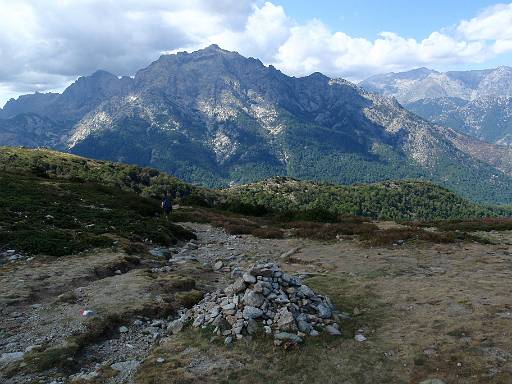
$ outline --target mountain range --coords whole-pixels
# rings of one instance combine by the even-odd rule
[[[420,116],[437,124],[444,125],[482,140],[501,145],[512,145],[512,68],[503,66],[494,69],[467,71],[455,71],[443,73],[425,68],[421,68],[410,71],[372,76],[359,84],[364,89],[390,97],[394,97],[408,109]]]
[[[396,98],[401,104],[408,104],[423,99],[431,99],[447,97],[455,97],[466,100],[474,100],[484,97],[493,97],[497,96],[506,97],[512,97],[512,67],[501,66],[494,69],[440,72],[424,67],[405,72],[380,74],[370,77],[358,84],[363,88],[369,91]]]
[[[164,55],[131,77],[118,77],[102,70],[80,78],[61,94],[54,93],[25,95],[8,102],[0,112],[0,145],[45,146],[89,157],[155,167],[190,182],[210,186],[224,186],[255,181],[277,175],[347,184],[374,182],[393,179],[420,179],[433,181],[478,201],[490,203],[512,203],[512,162],[510,148],[485,143],[446,127],[426,121],[405,109],[394,99],[369,92],[343,79],[335,79],[316,73],[300,78],[290,77],[254,58],[248,58],[213,45],[195,52]]]

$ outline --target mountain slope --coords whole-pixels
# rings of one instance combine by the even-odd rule
[[[432,122],[450,127],[458,131],[488,142],[504,145],[512,145],[512,97],[483,97],[471,101],[455,98],[422,99],[405,105],[407,109]]]
[[[25,113],[34,113],[43,114],[47,106],[50,105],[59,98],[60,94],[56,93],[41,93],[37,92],[33,94],[22,95],[15,99],[10,99],[5,105],[3,109],[0,109],[0,118],[7,119]]]
[[[480,140],[500,145],[512,145],[512,68],[506,67],[499,67],[495,69],[472,71],[463,71],[442,73],[424,68],[400,73],[390,73],[371,77],[360,83],[363,88],[386,96],[394,97],[408,109],[418,115],[432,122],[452,128],[459,132],[467,134]],[[488,149],[484,146],[479,152]]]
[[[512,97],[512,68],[504,66],[493,69],[468,71],[452,71],[443,73],[424,68],[398,73],[390,73],[373,76],[359,83],[361,87],[371,92],[394,97],[400,102],[405,104],[424,99],[448,97],[454,97],[466,100],[474,100],[484,97]]]
[[[119,78],[112,74],[103,70],[99,70],[88,76],[80,77],[60,94],[53,93],[25,95],[18,98],[9,100],[0,112],[0,118],[7,119],[26,113],[35,113],[51,119],[56,122],[63,123],[70,129],[73,123],[79,120],[87,113],[95,108],[105,100],[116,95],[125,93],[132,87],[132,79],[128,77]]]
[[[508,211],[499,209],[493,210],[473,203],[461,198],[450,191],[427,182],[407,181],[389,182],[367,185],[343,186],[301,181],[287,178],[274,178],[264,181],[230,188],[221,192],[233,203],[244,203],[250,205],[259,205],[278,211],[305,211],[319,209],[335,212],[342,215],[364,216],[380,219],[405,220],[452,219],[500,215],[509,215]]]
[[[60,124],[44,116],[30,112],[31,113],[23,113],[9,119],[0,119],[0,142],[3,145],[14,145],[34,147],[43,145],[55,148],[65,148],[65,143],[62,142],[62,137],[68,132]]]
[[[45,109],[45,116],[62,129],[60,140],[70,152],[94,158],[120,161],[158,168],[190,182],[211,186],[223,186],[250,182],[278,175],[337,183],[356,183],[409,178],[431,180],[448,187],[470,198],[485,202],[512,203],[512,178],[489,163],[475,158],[461,146],[454,145],[450,138],[450,131],[429,123],[404,109],[396,101],[369,93],[342,79],[331,79],[318,73],[302,78],[289,77],[272,67],[266,67],[258,60],[211,46],[197,52],[163,56],[130,79],[102,73],[80,79]],[[47,140],[37,145],[55,146]]]
[[[444,132],[444,136],[458,149],[463,152],[472,155],[470,156],[488,164],[492,164],[497,169],[507,174],[512,174],[512,148],[509,146],[496,145],[480,141],[472,137],[463,134],[451,129],[439,126]]]

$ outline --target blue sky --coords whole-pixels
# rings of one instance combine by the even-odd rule
[[[428,1],[382,0],[305,1],[293,0],[108,0],[67,0],[51,1],[29,0],[0,0],[0,107],[11,97],[36,91],[61,91],[78,77],[102,69],[117,75],[132,75],[163,54],[200,49],[214,43],[226,49],[261,59],[267,65],[273,65],[288,75],[303,76],[318,71],[330,76],[357,81],[378,73],[404,71],[423,66],[439,70],[459,70],[489,68],[501,65],[512,65],[512,4],[487,0],[432,0]]]
[[[330,0],[308,1],[298,0],[277,0],[273,3],[283,6],[289,15],[299,21],[304,22],[312,18],[318,18],[328,25],[333,30],[343,31],[351,35],[373,39],[382,31],[396,32],[403,36],[421,39],[429,35],[432,31],[455,25],[461,20],[471,18],[487,7],[497,4],[497,1],[487,0],[443,0],[416,1],[412,0],[346,0],[338,1]]]
[[[303,23],[313,18],[319,19],[334,31],[342,31],[352,36],[365,38],[371,40],[375,39],[380,32],[387,31],[394,32],[402,36],[422,40],[434,31],[454,27],[462,20],[468,20],[489,8],[501,2],[493,0],[431,0],[427,1],[403,0],[344,0],[340,1],[330,0],[309,1],[299,0],[275,0],[274,4],[281,5],[286,11],[288,15]],[[457,70],[487,68],[502,65],[512,66],[512,54],[504,54],[481,63],[461,63],[453,65],[430,65],[435,69],[453,69]]]

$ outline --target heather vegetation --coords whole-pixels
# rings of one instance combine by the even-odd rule
[[[351,186],[340,186],[282,178],[221,190],[211,190],[190,185],[151,169],[86,159],[53,151],[0,148],[0,253],[10,257],[9,249],[24,256],[1,266],[6,272],[0,282],[0,299],[14,313],[28,307],[38,315],[4,316],[0,322],[23,356],[0,371],[2,378],[48,377],[58,372],[79,383],[93,371],[98,382],[121,381],[129,366],[134,383],[173,382],[223,381],[228,371],[230,381],[258,382],[263,380],[323,382],[333,376],[350,378],[355,382],[403,382],[395,379],[404,376],[405,360],[422,380],[429,370],[451,378],[453,347],[452,335],[461,335],[459,315],[432,319],[410,303],[428,302],[443,314],[466,310],[467,291],[459,288],[467,283],[487,294],[483,281],[500,282],[500,292],[506,292],[507,277],[498,272],[509,255],[488,231],[512,229],[508,208],[484,207],[461,198],[447,190],[429,183],[413,181]],[[324,332],[299,344],[287,342],[274,345],[262,329],[240,341],[212,335],[210,327],[195,331],[184,325],[179,331],[176,324],[185,308],[192,308],[215,289],[224,288],[242,266],[269,258],[292,272],[305,271],[304,283],[322,295],[327,295],[340,313],[340,337]],[[169,220],[161,217],[159,195],[166,190],[174,194],[176,206]],[[420,352],[443,336],[439,362]],[[482,373],[490,360],[476,350],[473,365]],[[397,320],[402,329],[411,329],[415,343],[407,343],[395,329]],[[399,363],[381,357],[398,348],[407,348]],[[482,321],[489,315],[483,310],[470,325],[480,332]],[[91,319],[78,315],[84,303],[96,313]],[[500,340],[507,324],[498,322],[492,325]],[[199,360],[200,367],[219,366],[218,370],[190,371]],[[58,339],[39,343],[39,336],[58,333]],[[433,327],[434,337],[424,333],[425,327]],[[499,296],[495,305],[509,302]],[[469,269],[477,277],[466,278]],[[407,308],[409,316],[403,316],[401,308]],[[321,374],[315,373],[321,360]]]
[[[13,248],[21,252],[31,254],[43,254],[57,256],[72,254],[92,248],[100,248],[126,244],[130,242],[142,244],[150,242],[160,244],[169,245],[179,240],[192,238],[193,234],[159,217],[159,206],[157,201],[142,197],[132,192],[95,183],[56,179],[48,179],[35,176],[0,172],[0,248]]]
[[[151,168],[146,168],[127,164],[93,160],[64,153],[45,149],[32,149],[3,147],[0,151],[0,171],[16,174],[27,174],[43,178],[67,180],[80,183],[96,183],[117,188],[126,191],[134,192],[148,198],[159,198],[166,190],[174,196],[181,198],[194,197],[196,203],[200,203],[199,199],[203,199],[205,203],[213,195],[205,189],[195,187],[167,174]]]
[[[265,181],[229,189],[223,192],[227,199],[225,205],[230,210],[249,211],[248,207],[259,208],[262,212],[269,211],[280,212],[289,217],[298,215],[323,217],[321,221],[330,221],[338,215],[349,216],[360,216],[384,220],[456,220],[472,218],[507,216],[512,212],[509,208],[483,206],[469,201],[444,188],[428,182],[414,181],[397,181],[365,185],[346,186],[300,181],[287,178],[275,178]]]
[[[224,229],[231,234],[250,234],[262,238],[300,237],[318,240],[334,240],[340,236],[357,236],[370,245],[392,244],[400,240],[414,240],[440,242],[450,242],[462,240],[483,240],[467,233],[479,230],[511,229],[510,219],[505,218],[512,212],[507,208],[487,207],[470,202],[445,189],[427,182],[407,181],[351,186],[344,186],[301,181],[282,177],[222,190],[211,190],[190,185],[153,169],[115,163],[91,160],[48,150],[4,148],[0,152],[0,225],[2,229],[0,243],[27,253],[57,255],[70,254],[96,247],[109,247],[125,238],[127,252],[143,243],[170,244],[182,238],[190,238],[190,233],[160,217],[159,196],[168,190],[183,207],[173,214],[173,222],[205,222]],[[381,230],[371,220],[401,220],[407,227],[403,230]],[[429,226],[437,228],[437,232],[428,231]]]

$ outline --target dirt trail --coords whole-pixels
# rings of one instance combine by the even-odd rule
[[[171,262],[160,256],[139,255],[140,263],[118,251],[98,252],[65,258],[24,260],[0,267],[0,353],[22,352],[35,346],[56,346],[71,336],[85,332],[87,320],[79,315],[80,308],[93,308],[102,315],[117,316],[107,333],[91,341],[70,358],[75,362],[71,370],[51,369],[40,372],[12,371],[13,363],[0,365],[0,381],[7,383],[44,382],[65,383],[72,379],[100,383],[143,382],[142,377],[156,375],[156,382],[171,382],[169,368],[159,372],[156,360],[168,350],[176,358],[190,359],[190,349],[195,350],[204,367],[211,359],[214,370],[199,370],[192,360],[190,369],[184,368],[185,376],[215,382],[217,373],[227,369],[242,381],[253,382],[244,375],[253,370],[257,373],[269,358],[277,361],[267,372],[277,379],[283,370],[289,374],[276,382],[302,379],[317,383],[323,378],[344,376],[344,383],[418,383],[425,379],[437,377],[448,383],[512,383],[512,306],[510,284],[512,273],[512,233],[499,233],[501,246],[471,243],[436,245],[424,243],[378,248],[367,248],[356,240],[323,243],[299,239],[258,239],[251,236],[232,236],[208,225],[186,223],[197,235],[198,241],[165,251],[172,255]],[[182,298],[198,290],[208,291],[232,281],[231,272],[262,259],[278,261],[286,271],[311,277],[310,284],[327,294],[354,318],[344,326],[345,338],[322,347],[318,344],[304,347],[306,352],[321,355],[327,353],[322,366],[331,376],[314,375],[310,377],[298,367],[290,368],[288,358],[262,344],[262,352],[248,360],[241,357],[244,352],[227,351],[223,345],[210,344],[204,351],[193,343],[204,343],[197,336],[167,337],[165,325],[176,316]],[[354,327],[360,329],[368,339],[360,344],[353,340]],[[298,249],[285,263],[280,256],[291,249]],[[195,283],[181,293],[177,287],[188,283],[187,277]],[[313,369],[303,362],[304,370]]]

